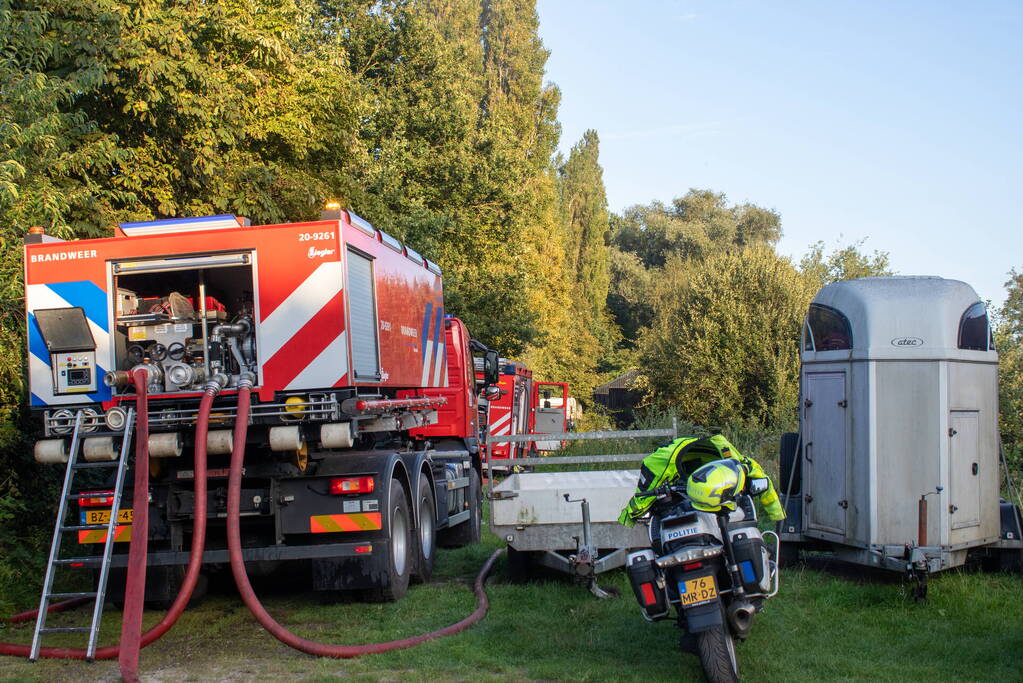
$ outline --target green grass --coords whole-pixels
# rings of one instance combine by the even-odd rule
[[[697,658],[677,651],[678,631],[670,621],[647,623],[639,615],[622,571],[604,575],[602,583],[618,586],[624,597],[601,602],[565,577],[528,585],[513,584],[504,576],[502,560],[488,586],[492,606],[487,617],[468,631],[412,649],[348,660],[315,659],[297,652],[274,640],[255,623],[237,597],[222,591],[186,613],[173,631],[142,653],[142,670],[152,681],[301,679],[313,681],[552,680],[597,681],[702,680]],[[751,638],[738,649],[746,680],[973,681],[1022,681],[1023,626],[1020,622],[1021,576],[950,573],[932,578],[929,602],[919,605],[908,599],[902,584],[886,575],[852,578],[805,567],[784,571],[781,592],[757,618]],[[340,644],[360,644],[405,637],[442,627],[463,617],[475,607],[468,586],[479,567],[500,543],[489,534],[481,546],[440,553],[434,582],[412,588],[405,599],[395,604],[373,605],[350,602],[321,603],[316,594],[288,589],[286,577],[266,600],[271,613],[304,637]],[[0,680],[116,680],[117,662],[84,663],[0,658]],[[0,640],[29,643],[32,627],[0,627]],[[104,623],[102,643],[116,641],[120,613],[110,608]],[[54,625],[82,622],[84,612],[53,616]],[[76,644],[75,637],[53,638],[51,644]],[[161,616],[150,611],[147,625]]]

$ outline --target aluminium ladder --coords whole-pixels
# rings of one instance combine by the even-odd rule
[[[116,461],[80,462],[84,410],[79,410],[76,414],[65,476],[42,591],[29,659],[35,661],[39,655],[42,637],[46,633],[73,632],[89,632],[85,659],[92,660],[96,650],[120,507],[130,445],[133,433],[135,408],[128,408],[124,432],[90,432],[89,436],[122,437],[119,457]],[[64,533],[105,529],[106,534],[96,591],[60,593],[52,591],[56,568],[63,565],[75,566],[94,561],[94,557],[59,558]],[[76,471],[93,468],[116,468],[115,482],[108,522],[99,524],[66,524],[69,501],[98,497],[96,493],[71,493]],[[46,628],[47,610],[52,599],[63,599],[88,598],[94,601],[91,623],[87,626]]]

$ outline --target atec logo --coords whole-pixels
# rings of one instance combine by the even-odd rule
[[[898,347],[917,347],[921,346],[925,343],[922,339],[914,337],[901,337],[890,340],[892,345]]]
[[[321,257],[329,256],[335,253],[335,249],[318,249],[314,247],[309,247],[308,254],[308,258],[311,259]]]

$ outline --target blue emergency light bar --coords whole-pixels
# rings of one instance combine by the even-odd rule
[[[166,219],[118,224],[126,236],[153,235],[230,228],[237,228],[241,225],[235,215],[226,214],[212,216]]]

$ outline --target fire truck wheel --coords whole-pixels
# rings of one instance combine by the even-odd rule
[[[425,476],[421,476],[419,486],[418,494],[416,498],[418,507],[419,524],[415,535],[416,561],[416,570],[412,576],[412,582],[417,583],[424,583],[429,581],[432,576],[436,546],[435,507],[433,489],[430,482]]]
[[[440,543],[445,547],[460,547],[479,543],[481,539],[481,529],[482,511],[481,484],[479,472],[474,469],[469,474],[468,498],[470,514],[468,519],[454,527],[443,532]]]
[[[367,600],[375,602],[388,602],[397,601],[407,593],[412,566],[414,541],[407,496],[400,482],[396,479],[391,479],[389,497],[389,526],[390,532],[386,547],[387,556],[385,581],[383,586],[371,589],[365,595]]]

